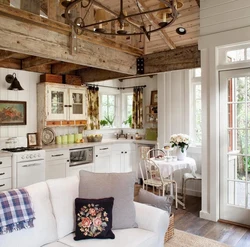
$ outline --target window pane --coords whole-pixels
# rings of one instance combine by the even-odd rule
[[[250,48],[247,48],[247,59],[250,59]]]
[[[201,68],[197,68],[195,69],[194,70],[194,77],[201,77]]]
[[[244,49],[242,49],[238,50],[228,51],[226,55],[227,57],[227,62],[234,62],[241,61],[245,60],[244,51]]]

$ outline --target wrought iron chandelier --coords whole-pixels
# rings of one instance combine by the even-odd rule
[[[66,9],[63,15],[68,23],[72,26],[77,34],[80,35],[85,31],[101,34],[114,36],[118,35],[122,36],[145,35],[150,41],[150,34],[158,31],[171,25],[175,21],[178,16],[178,9],[183,6],[183,0],[159,0],[156,8],[146,8],[142,7],[143,0],[134,0],[136,7],[127,14],[126,10],[124,9],[123,0],[120,0],[120,9],[118,14],[107,6],[95,0],[63,0],[62,4]],[[150,15],[154,19],[153,24]]]

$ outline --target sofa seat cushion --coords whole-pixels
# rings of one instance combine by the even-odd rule
[[[28,192],[30,196],[34,211],[35,215],[34,228],[24,229],[3,235],[0,236],[0,247],[12,247],[16,246],[21,247],[39,247],[43,245],[58,240],[57,234],[57,230],[56,223],[53,213],[52,204],[51,206],[49,191],[46,182],[41,182],[25,187]]]
[[[113,230],[113,231],[115,235],[115,239],[89,239],[77,241],[74,241],[74,234],[71,234],[59,240],[59,241],[67,246],[74,247],[116,247],[120,246],[127,247],[150,247],[154,246],[157,247],[158,245],[158,238],[157,234],[149,231],[137,228],[131,228],[127,229],[123,229]],[[58,247],[56,246],[49,246],[52,247]]]

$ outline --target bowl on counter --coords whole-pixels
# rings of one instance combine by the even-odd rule
[[[102,140],[102,136],[103,138],[102,134],[95,134],[93,135],[87,135],[86,137],[88,142],[101,142]]]

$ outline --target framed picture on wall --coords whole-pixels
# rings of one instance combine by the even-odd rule
[[[37,133],[27,133],[27,141],[28,147],[37,146],[37,142],[38,144],[37,139]]]
[[[153,90],[155,91],[151,91],[151,103],[149,104],[153,105],[157,105],[158,99],[157,90]]]
[[[3,125],[26,125],[26,102],[20,101],[7,101],[0,100],[0,126]]]

